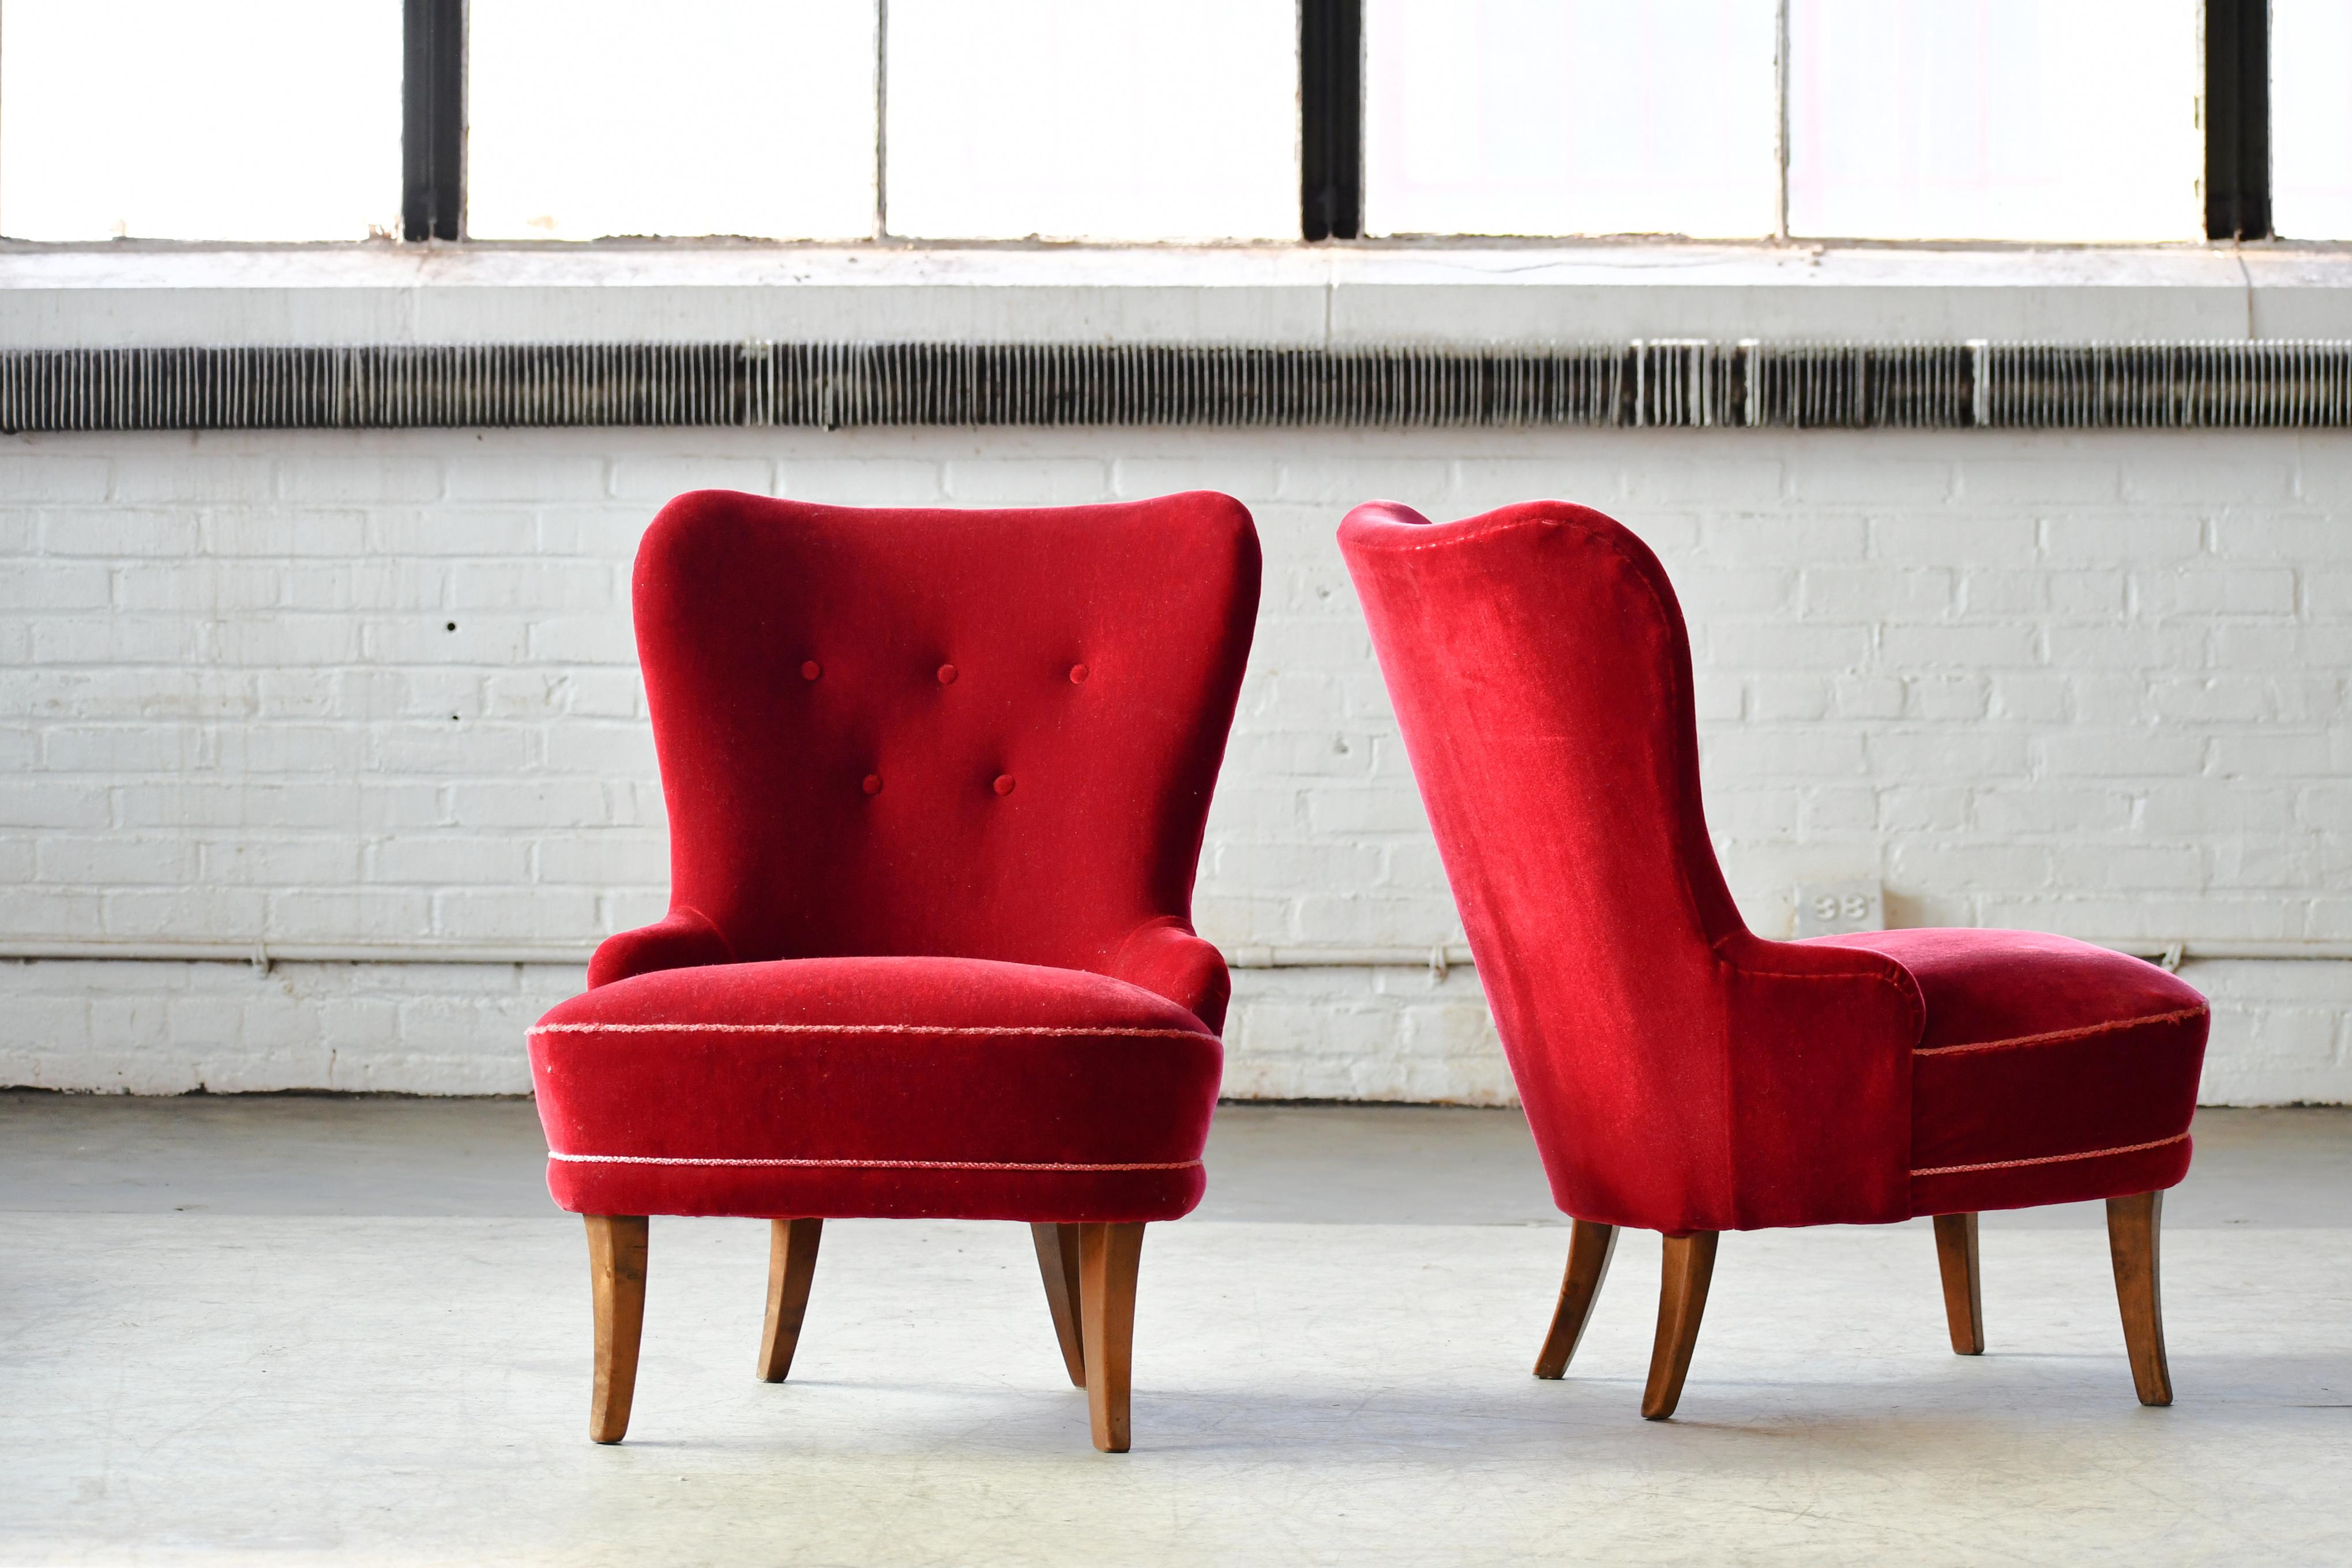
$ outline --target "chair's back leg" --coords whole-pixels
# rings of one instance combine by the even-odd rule
[[[629,1423],[642,1333],[648,1224],[646,1217],[584,1216],[591,1263],[594,1357],[590,1436],[600,1444],[619,1443]]]
[[[1670,1417],[1676,1408],[1701,1323],[1720,1234],[1713,1230],[1664,1237],[1661,1295],[1654,1352],[1641,1412],[1646,1419],[1662,1420]]]
[[[1979,1215],[1972,1213],[1936,1215],[1933,1221],[1948,1332],[1954,1353],[1966,1355],[1982,1354],[1985,1349],[1979,1256]]]
[[[773,1218],[766,1309],[757,1372],[763,1382],[782,1382],[788,1375],[804,1318],[822,1234],[822,1218]]]
[[[1145,1225],[1139,1223],[1087,1223],[1080,1227],[1081,1285],[1084,1355],[1093,1444],[1103,1452],[1126,1452],[1130,1445],[1129,1406],[1132,1336],[1138,1270]]]
[[[2162,1192],[2151,1192],[2106,1200],[2106,1214],[2112,1261],[2122,1321],[2137,1396],[2144,1406],[2168,1406],[2173,1400],[2161,1315],[2158,1244]]]
[[[1534,1366],[1534,1376],[1545,1379],[1561,1378],[1574,1354],[1590,1320],[1591,1312],[1609,1270],[1618,1236],[1617,1227],[1578,1219],[1573,1221],[1569,1256],[1556,1311]]]
[[[1033,1241],[1056,1336],[1072,1385],[1082,1389],[1087,1386],[1083,1342],[1079,1315],[1080,1286],[1080,1246],[1077,1224],[1032,1223]]]

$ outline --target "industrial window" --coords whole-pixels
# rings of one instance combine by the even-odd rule
[[[1058,0],[10,0],[0,7],[0,235],[15,240],[543,240],[729,235],[763,239],[1160,242],[1603,235],[2107,243],[2239,237],[2352,238],[2352,109],[2339,84],[2352,62],[2352,10],[2334,0],[1191,0],[1185,5]]]

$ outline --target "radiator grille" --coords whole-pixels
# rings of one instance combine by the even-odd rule
[[[1996,343],[1845,345],[1654,340],[1628,344],[1481,349],[880,344],[679,344],[182,348],[0,351],[0,429],[8,432],[230,429],[667,425],[698,426],[1057,425],[1160,426],[1756,426],[1787,428],[2305,428],[2352,423],[2352,342],[2254,342],[2108,345]]]

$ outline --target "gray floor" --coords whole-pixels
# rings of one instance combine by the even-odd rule
[[[2166,1205],[2166,1303],[2179,1404],[2152,1412],[2133,1402],[2094,1206],[1986,1218],[1988,1356],[1963,1360],[1946,1350],[1930,1243],[1921,1226],[1727,1237],[1680,1418],[1658,1427],[1635,1415],[1655,1292],[1655,1239],[1628,1240],[1570,1379],[1541,1385],[1526,1375],[1555,1290],[1565,1239],[1516,1113],[1416,1108],[1226,1107],[1213,1140],[1208,1202],[1148,1241],[1138,1328],[1135,1453],[1107,1458],[1086,1446],[1082,1397],[1062,1380],[1024,1233],[1015,1226],[875,1222],[832,1225],[793,1380],[772,1388],[751,1376],[765,1250],[756,1221],[656,1221],[643,1376],[630,1442],[611,1450],[586,1442],[586,1269],[576,1220],[549,1212],[529,1104],[282,1096],[157,1101],[0,1095],[0,1562],[805,1563],[1843,1562],[2352,1562],[2352,1112],[2207,1112],[2195,1171]]]

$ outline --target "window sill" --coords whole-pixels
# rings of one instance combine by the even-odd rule
[[[2185,341],[2352,339],[2352,250],[2336,247],[2077,249],[1761,246],[1612,243],[1549,246],[919,248],[660,245],[590,246],[0,249],[0,348],[697,341],[1146,342],[1328,347],[1383,344],[1603,343],[1638,338],[1873,341]]]

